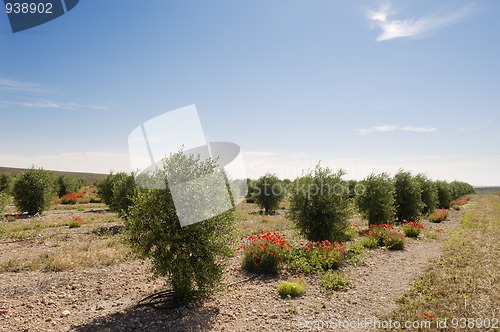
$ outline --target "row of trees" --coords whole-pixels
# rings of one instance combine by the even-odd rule
[[[396,220],[400,222],[409,221],[414,221],[420,216],[429,214],[437,208],[450,208],[451,201],[463,196],[474,193],[474,188],[469,184],[458,181],[454,181],[450,183],[445,181],[433,181],[423,174],[413,175],[409,171],[399,170],[392,179],[387,173],[376,174],[372,174],[359,183],[364,187],[365,191],[364,195],[357,195],[355,199],[358,207],[370,224],[377,224],[389,222]]]
[[[249,181],[250,194],[254,201],[262,207],[267,213],[278,208],[280,201],[287,195],[290,202],[290,207],[288,213],[289,218],[295,221],[298,227],[310,241],[326,240],[337,241],[343,240],[352,211],[350,200],[354,202],[357,208],[371,224],[377,224],[410,221],[414,221],[419,217],[430,213],[437,208],[449,208],[451,201],[468,194],[474,193],[474,188],[469,184],[457,181],[450,182],[442,181],[434,181],[422,174],[414,175],[407,171],[400,170],[392,177],[386,173],[372,174],[361,181],[347,181],[342,179],[343,171],[335,173],[328,168],[324,168],[318,165],[315,170],[293,181],[282,181],[272,174],[267,174],[255,181]]]
[[[5,206],[6,196],[12,196],[17,209],[22,212],[26,212],[31,215],[43,212],[48,206],[51,200],[76,191],[83,185],[87,183],[85,179],[76,179],[67,175],[59,175],[57,176],[50,172],[34,166],[24,172],[14,177],[7,173],[0,173],[0,199]],[[2,213],[3,207],[0,211]]]

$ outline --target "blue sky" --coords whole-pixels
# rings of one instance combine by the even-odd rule
[[[0,165],[17,167],[40,166],[50,169],[99,172],[130,170],[127,136],[140,124],[163,113],[195,103],[208,141],[228,141],[240,144],[249,175],[254,178],[269,171],[291,179],[320,161],[335,170],[342,168],[348,171],[346,178],[360,179],[372,172],[394,172],[401,168],[424,173],[435,179],[462,180],[475,185],[500,185],[500,132],[499,127],[500,89],[500,4],[494,0],[466,1],[197,1],[81,1],[74,9],[56,20],[23,32],[12,33],[5,12],[0,13]]]

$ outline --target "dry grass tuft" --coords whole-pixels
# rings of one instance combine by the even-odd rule
[[[49,272],[53,272],[75,270],[95,267],[96,268],[113,265],[124,261],[132,257],[131,249],[118,237],[114,237],[109,239],[88,239],[84,242],[80,242],[76,243],[72,242],[68,245],[62,246],[54,246],[55,248],[44,252],[32,258],[13,258],[0,264],[0,272],[42,271]]]

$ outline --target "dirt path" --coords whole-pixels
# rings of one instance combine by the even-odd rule
[[[437,239],[409,240],[404,251],[391,251],[379,249],[369,251],[361,266],[347,268],[346,272],[354,279],[354,287],[346,292],[337,292],[329,296],[321,293],[317,277],[304,277],[307,287],[304,295],[294,300],[281,300],[276,291],[280,278],[258,278],[232,286],[212,300],[200,305],[191,305],[171,310],[162,310],[136,306],[138,300],[161,289],[161,281],[148,281],[149,274],[145,263],[137,260],[123,263],[100,269],[90,269],[68,272],[24,272],[0,274],[0,331],[197,331],[285,331],[310,330],[321,322],[350,322],[374,316],[378,317],[388,313],[396,307],[396,300],[421,273],[429,262],[441,254],[444,235]],[[237,255],[231,261],[227,278],[229,282],[246,278],[250,276],[240,269],[241,256]],[[452,213],[451,220],[432,226],[442,228],[446,233],[458,225],[463,211]],[[0,244],[3,257],[9,255],[9,250],[15,250],[15,255],[24,250],[36,250],[36,245],[22,247],[17,244]],[[365,331],[369,329],[364,326],[358,331]]]

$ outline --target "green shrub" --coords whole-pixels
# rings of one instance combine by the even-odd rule
[[[12,185],[13,179],[11,175],[7,173],[0,173],[0,193],[4,193],[6,194],[10,193],[10,192]]]
[[[365,247],[362,242],[363,241],[358,241],[353,243],[352,243],[346,247],[345,254],[345,261],[349,264],[357,266],[362,260],[363,257],[365,252]]]
[[[40,168],[32,167],[16,177],[12,190],[15,205],[20,212],[26,212],[30,215],[41,213],[49,206],[51,200],[56,197],[57,193],[54,183],[53,175],[51,173]]]
[[[65,175],[59,175],[56,179],[56,187],[58,191],[58,197],[62,197],[67,194],[69,194],[75,192],[80,188],[79,183],[77,180],[69,176]]]
[[[415,221],[421,214],[424,205],[421,198],[421,192],[422,192],[419,181],[409,172],[399,170],[394,177],[395,191],[395,195],[396,217],[399,222],[408,221]]]
[[[77,228],[81,227],[81,223],[77,221],[72,221],[68,223],[69,228]]]
[[[438,208],[443,209],[448,209],[450,208],[451,196],[451,191],[449,183],[445,181],[436,181],[435,184],[438,191]]]
[[[112,173],[96,181],[97,193],[98,197],[100,198],[102,202],[109,206],[111,206],[113,198],[113,180],[115,175],[116,174]]]
[[[354,199],[357,196],[358,192],[357,187],[358,189],[359,182],[355,180],[348,180],[347,183],[349,191],[349,197],[350,199]]]
[[[351,212],[349,201],[349,192],[347,184],[340,178],[345,174],[342,170],[334,174],[329,168],[323,168],[318,164],[315,169],[314,173],[310,173],[295,180],[289,192],[290,202],[290,206],[288,212],[288,217],[293,220],[298,228],[305,236],[310,241],[315,241],[328,240],[332,242],[345,240],[345,234],[349,225],[349,219]]]
[[[321,282],[320,284],[322,289],[325,294],[331,294],[336,291],[346,291],[350,288],[352,284],[352,280],[343,274],[339,272],[333,271],[327,271],[326,273],[322,274],[321,278]]]
[[[356,202],[360,211],[370,224],[381,224],[391,222],[394,218],[395,209],[394,204],[394,198],[395,192],[394,183],[387,173],[383,173],[377,175],[371,174],[360,183],[364,186],[364,193],[356,196]]]
[[[303,294],[305,290],[305,286],[304,282],[300,279],[296,279],[298,280],[292,282],[284,281],[280,282],[278,286],[278,292],[281,297],[286,299],[287,298],[294,298],[299,296]]]
[[[450,190],[451,200],[456,200],[464,196],[469,195],[475,193],[475,189],[470,184],[463,182],[458,181],[454,181],[449,184]]]
[[[8,201],[8,197],[2,192],[0,192],[0,213],[1,217],[0,219],[3,219],[4,215],[3,215],[5,208],[7,205]]]
[[[278,232],[263,232],[260,234],[248,236],[245,243],[237,249],[244,249],[244,256],[242,266],[244,269],[250,272],[266,274],[278,274],[279,270],[281,266],[287,258],[290,251],[290,246],[281,236]]]
[[[403,250],[405,245],[405,241],[404,234],[394,231],[389,232],[389,233],[384,241],[384,244],[388,249],[393,250]]]
[[[268,173],[257,180],[254,184],[252,191],[253,191],[252,195],[256,203],[268,213],[272,212],[278,209],[280,201],[283,199],[285,192],[280,180],[278,179],[276,175]]]
[[[415,178],[419,182],[421,190],[421,198],[423,205],[422,210],[422,214],[428,214],[437,208],[438,202],[439,204],[438,190],[435,183],[424,175],[419,173]]]
[[[358,242],[362,245],[362,246],[368,249],[372,249],[377,248],[380,246],[378,238],[371,236],[367,236],[363,238]]]
[[[408,237],[417,238],[420,234],[421,230],[425,229],[424,228],[424,226],[422,223],[418,222],[407,222],[409,223],[405,223],[402,228],[406,237]]]
[[[121,215],[124,215],[127,209],[132,203],[132,198],[136,185],[134,175],[124,172],[120,172],[115,174],[112,173],[97,181],[96,185],[98,189],[98,195],[104,203],[108,205],[111,211],[117,212]]]
[[[332,243],[327,240],[324,240],[320,242],[311,242],[303,248],[293,248],[290,256],[287,262],[287,264],[291,271],[295,273],[318,273],[337,268],[341,265],[344,257],[345,249],[341,243]]]
[[[132,204],[128,209],[125,223],[127,231],[126,237],[134,249],[144,258],[149,258],[152,264],[152,269],[155,275],[167,277],[173,289],[175,298],[182,300],[210,294],[218,288],[223,274],[225,258],[233,253],[231,246],[234,240],[234,210],[229,210],[204,221],[181,227],[170,189],[148,189],[136,187],[132,200]],[[213,160],[203,161],[190,155],[185,155],[181,151],[166,158],[163,162],[164,168],[156,174],[165,182],[173,183],[179,179],[196,179],[203,175],[222,172]],[[227,196],[222,197],[215,185],[200,184],[195,191],[202,191],[211,198],[212,206],[216,209],[221,206],[226,206]],[[192,202],[193,208],[197,208],[196,202]]]

